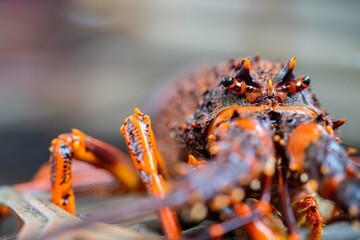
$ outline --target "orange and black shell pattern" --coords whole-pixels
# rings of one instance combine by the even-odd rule
[[[348,158],[346,149],[342,145],[336,131],[343,121],[332,121],[324,110],[320,108],[318,101],[309,86],[311,81],[309,76],[302,75],[296,76],[293,71],[296,63],[295,57],[282,64],[256,56],[251,58],[231,60],[210,69],[205,69],[182,80],[171,83],[167,86],[168,96],[162,98],[162,102],[157,102],[159,108],[153,112],[153,126],[155,134],[159,134],[159,146],[166,159],[173,163],[178,159],[186,160],[189,153],[200,159],[211,160],[215,155],[217,161],[222,158],[217,155],[231,155],[234,149],[230,147],[227,153],[221,152],[221,144],[229,143],[237,145],[238,151],[245,156],[252,156],[253,160],[263,165],[270,156],[276,159],[276,165],[280,163],[288,172],[290,191],[296,192],[302,185],[310,180],[316,183],[315,189],[323,196],[339,203],[344,211],[348,211],[359,208],[360,197],[350,193],[356,189],[360,189],[360,185],[357,167]],[[231,124],[241,119],[253,119],[258,126],[268,132],[270,144],[263,139],[257,139],[242,127],[223,132],[218,129],[226,123],[226,128],[231,128]],[[354,218],[360,218],[360,211],[351,211]],[[340,196],[344,194],[348,197],[345,201]],[[263,145],[268,144],[268,148]]]
[[[243,94],[239,94],[235,93],[230,89],[224,86],[224,80],[230,76],[238,76],[241,71],[240,67],[242,60],[231,60],[228,65],[229,69],[223,72],[214,72],[214,78],[206,78],[209,82],[205,84],[210,87],[203,94],[198,102],[198,107],[194,110],[194,114],[189,117],[186,121],[186,127],[180,128],[180,141],[184,141],[186,148],[194,154],[194,151],[200,157],[210,157],[207,147],[207,133],[209,127],[219,113],[225,109],[236,105],[239,112],[256,115],[261,114],[265,114],[272,125],[272,129],[275,136],[277,132],[279,124],[281,120],[299,113],[303,115],[301,111],[305,111],[305,115],[309,115],[313,116],[321,113],[318,102],[308,88],[298,93],[289,93],[283,102],[278,95],[277,97],[275,86],[286,83],[281,83],[286,81],[288,68],[286,63],[282,65],[276,62],[267,60],[262,60],[258,57],[254,57],[248,75],[250,87],[257,90],[250,90],[251,92]],[[268,85],[270,79],[274,84],[272,92],[269,92]],[[291,79],[296,79],[294,75],[290,73]],[[194,85],[190,81],[185,84]],[[219,78],[223,80],[219,82]]]

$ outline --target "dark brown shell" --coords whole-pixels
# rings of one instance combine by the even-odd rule
[[[206,138],[208,127],[219,111],[226,107],[234,105],[245,106],[256,106],[264,104],[260,101],[249,103],[243,95],[238,95],[228,90],[221,85],[221,77],[225,75],[235,75],[237,68],[237,63],[241,60],[231,60],[215,67],[201,70],[195,73],[168,83],[161,91],[153,105],[151,115],[154,132],[157,137],[160,150],[169,163],[181,160],[186,161],[188,152],[199,157],[209,157],[206,147]],[[260,84],[265,85],[265,81],[270,78],[276,81],[281,70],[284,64],[280,64],[274,61],[264,60],[257,58],[252,58],[255,60],[251,63],[250,72],[252,78],[257,80]],[[306,89],[297,94],[289,95],[285,102],[278,104],[282,106],[310,106],[320,112],[319,106],[315,98],[308,89]]]

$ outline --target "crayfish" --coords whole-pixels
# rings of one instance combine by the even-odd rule
[[[156,203],[148,202],[148,207],[156,211],[161,222],[164,234],[170,239],[191,238],[217,238],[229,234],[257,239],[300,239],[298,227],[310,228],[310,239],[320,239],[325,221],[319,211],[316,199],[318,195],[335,203],[332,219],[340,216],[352,220],[360,220],[360,181],[359,168],[348,156],[347,149],[342,146],[337,130],[346,120],[332,121],[309,89],[311,78],[305,75],[295,76],[294,71],[296,61],[295,57],[283,64],[255,57],[236,60],[231,60],[188,76],[178,81],[171,82],[162,89],[150,118],[135,107],[135,114],[127,117],[120,129],[125,139],[133,166],[128,156],[113,146],[89,136],[78,130],[60,135],[52,141],[50,149],[51,183],[52,203],[75,215],[75,198],[72,186],[72,161],[77,159],[107,170],[120,181],[125,191],[136,192],[146,189]],[[184,234],[180,226],[179,211],[182,218],[198,223],[211,216],[213,222],[191,235]],[[198,210],[194,215],[185,210],[196,205]]]

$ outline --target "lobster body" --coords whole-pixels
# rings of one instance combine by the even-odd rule
[[[187,159],[186,155],[181,155],[184,151],[193,155],[206,158],[210,156],[206,145],[207,131],[209,127],[216,117],[223,109],[234,106],[245,111],[252,108],[251,112],[260,114],[264,113],[269,115],[272,122],[280,123],[281,119],[297,114],[316,117],[321,111],[314,95],[307,89],[301,92],[301,94],[295,94],[282,103],[278,103],[277,110],[273,111],[270,105],[264,108],[264,103],[269,99],[260,99],[255,102],[250,102],[245,98],[224,89],[219,80],[223,75],[233,74],[239,70],[237,65],[238,60],[232,60],[215,67],[201,71],[186,78],[179,79],[168,84],[165,88],[161,90],[163,94],[155,100],[151,113],[155,135],[159,136],[159,146],[164,155],[170,162],[174,162],[180,159]],[[282,66],[275,61],[262,60],[254,58],[258,60],[251,68],[250,72],[261,84],[267,84],[268,79],[277,79]],[[189,128],[183,129],[185,123]],[[173,154],[175,150],[178,154]]]
[[[120,130],[124,137],[129,151],[130,158],[114,147],[75,129],[70,133],[60,135],[52,141],[50,149],[50,161],[52,173],[52,202],[71,213],[75,214],[75,199],[72,184],[71,162],[75,159],[84,161],[107,170],[120,181],[124,191],[144,191],[144,184],[148,193],[153,196],[140,205],[136,202],[117,208],[119,212],[127,212],[117,217],[118,222],[140,214],[144,211],[157,211],[166,236],[171,239],[180,239],[183,235],[174,207],[190,219],[204,220],[209,212],[215,213],[217,222],[195,236],[197,238],[216,238],[244,226],[248,235],[254,239],[284,239],[287,234],[289,239],[300,239],[296,225],[310,228],[310,239],[320,239],[324,221],[317,208],[314,192],[331,200],[339,207],[347,218],[360,219],[360,184],[360,170],[349,158],[336,131],[346,120],[332,121],[309,89],[310,77],[303,75],[297,78],[293,72],[296,62],[295,57],[283,64],[255,57],[236,60],[231,60],[169,83],[163,88],[154,102],[151,118],[136,108],[134,114],[126,118]],[[277,215],[273,209],[280,210],[282,216]],[[134,167],[128,166],[131,158]],[[235,231],[236,236],[243,235]]]
[[[269,134],[272,140],[272,145],[265,157],[274,158],[281,163],[288,173],[290,192],[294,193],[310,180],[315,186],[313,190],[318,192],[323,196],[340,204],[341,208],[355,218],[359,218],[360,199],[350,192],[360,190],[358,168],[349,160],[346,149],[342,146],[336,132],[337,126],[342,125],[343,120],[333,122],[325,112],[321,109],[317,99],[308,87],[310,80],[306,75],[296,78],[293,72],[296,61],[293,57],[288,63],[280,64],[274,61],[264,60],[254,57],[250,68],[250,60],[231,60],[215,67],[201,71],[188,77],[169,83],[162,91],[161,97],[155,102],[156,107],[152,113],[154,133],[158,136],[159,147],[169,165],[179,160],[187,160],[187,155],[191,154],[198,158],[211,160],[216,154],[212,148],[214,135],[215,129],[225,122],[234,119],[248,118],[255,119],[262,118],[267,122]],[[245,146],[242,151],[251,151],[251,147]],[[245,88],[241,83],[247,84],[246,90],[240,91]],[[258,141],[252,145],[265,144]],[[237,83],[228,83],[231,78]],[[244,136],[241,141],[249,141]],[[346,198],[342,197],[342,193],[346,194]],[[258,121],[260,128],[262,124]]]

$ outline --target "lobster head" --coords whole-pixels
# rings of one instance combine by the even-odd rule
[[[224,87],[236,94],[243,94],[250,103],[259,103],[267,105],[275,105],[280,102],[285,102],[289,94],[295,94],[307,88],[310,84],[311,80],[309,76],[303,75],[297,78],[293,72],[296,64],[296,58],[292,58],[281,67],[273,62],[260,60],[258,56],[254,58],[254,62],[252,65],[250,58],[247,58],[240,60],[234,70],[233,74],[222,76],[221,83]]]

